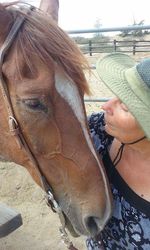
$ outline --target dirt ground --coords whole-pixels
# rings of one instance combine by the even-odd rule
[[[47,206],[45,202],[44,195],[40,188],[33,182],[30,176],[27,171],[23,168],[13,163],[0,163],[0,201],[15,209],[21,213],[23,221],[23,225],[5,238],[0,239],[0,250],[59,250],[66,249],[64,245],[61,241],[60,236],[58,229],[60,224],[58,218]],[[85,249],[84,242],[84,238],[80,239],[73,239],[74,244],[80,249]]]
[[[18,166],[13,163],[8,163],[0,162],[0,202],[4,203],[20,212],[22,216],[23,221],[23,225],[5,238],[0,239],[0,250],[65,250],[66,248],[60,239],[60,235],[58,231],[59,225],[59,221],[57,215],[53,214],[46,204],[44,198],[43,194],[40,188],[34,183],[26,170],[22,167]],[[92,97],[108,97],[113,96],[104,85],[99,81],[95,71],[95,77],[93,74],[89,80],[91,87],[93,95]],[[87,114],[101,110],[100,109],[101,103],[86,103]],[[76,239],[72,239],[75,246],[80,250],[85,250],[85,241],[84,237]],[[89,58],[91,64],[95,64],[98,56]],[[135,60],[145,57],[148,54],[139,54],[141,55],[134,56]]]

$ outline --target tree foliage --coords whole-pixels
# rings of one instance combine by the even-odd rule
[[[120,36],[124,37],[128,36],[139,37],[145,36],[144,35],[149,33],[146,29],[145,31],[139,28],[140,29],[133,30],[129,30],[121,31]],[[143,26],[144,24],[144,20],[139,21],[141,22],[136,22],[135,18],[134,21],[132,25],[133,26]],[[129,26],[130,28],[130,25]]]

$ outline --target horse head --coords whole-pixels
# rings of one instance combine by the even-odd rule
[[[87,66],[85,59],[77,47],[64,31],[59,28],[55,22],[38,10],[27,11],[25,7],[18,7],[18,5],[4,5],[0,4],[0,40],[1,52],[0,111],[1,115],[0,130],[0,155],[2,159],[14,162],[26,168],[37,183],[41,185],[39,178],[38,172],[34,165],[34,161],[38,165],[40,173],[46,178],[47,182],[53,189],[54,195],[66,218],[67,226],[71,232],[75,231],[79,235],[95,235],[104,227],[110,216],[111,212],[111,197],[108,184],[102,164],[95,150],[91,140],[87,123],[83,98],[85,93],[89,94],[89,88],[84,75],[84,70]],[[10,44],[11,36],[7,37],[17,25],[21,17],[22,19],[20,26],[17,30],[9,48],[6,42]],[[14,127],[17,126],[15,130],[15,136],[10,133],[10,119]],[[21,135],[19,146],[18,145],[18,127]],[[4,48],[8,48],[4,55]],[[12,118],[12,112],[15,114]]]

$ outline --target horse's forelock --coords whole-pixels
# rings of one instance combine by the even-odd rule
[[[42,60],[48,67],[51,60],[56,61],[63,69],[73,80],[78,85],[82,92],[88,94],[90,93],[89,88],[84,75],[83,70],[85,69],[89,69],[88,63],[80,51],[77,46],[65,32],[59,28],[55,22],[47,15],[43,15],[43,13],[37,10],[26,14],[26,20],[20,31],[17,36],[14,48],[16,52],[18,64],[19,66],[19,53],[23,56],[26,63],[32,72],[33,65],[36,65],[32,58],[32,53],[39,56],[40,60]]]

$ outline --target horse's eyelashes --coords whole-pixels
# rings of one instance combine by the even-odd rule
[[[47,112],[47,107],[38,99],[25,99],[27,100],[23,100],[23,104],[29,108],[36,111],[42,111]]]

